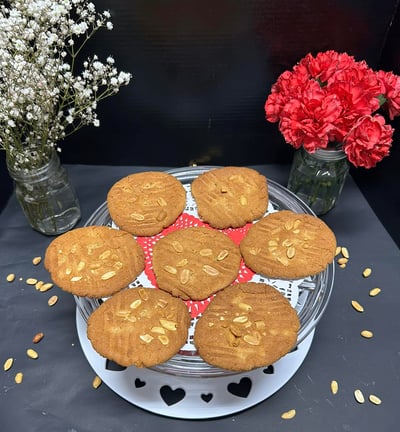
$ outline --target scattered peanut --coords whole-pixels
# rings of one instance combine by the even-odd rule
[[[42,281],[38,281],[35,285],[36,290],[40,290],[40,289],[44,284],[44,282]]]
[[[23,379],[23,374],[22,372],[18,372],[15,376],[15,378],[14,379],[16,384],[18,384],[22,383]]]
[[[284,412],[281,414],[281,418],[286,420],[287,419],[292,419],[294,418],[296,414],[296,410],[295,409],[291,409],[291,410]]]
[[[92,386],[95,390],[96,389],[102,384],[102,381],[100,377],[99,376],[95,376],[95,377],[92,382]]]
[[[53,286],[53,284],[51,283],[45,283],[39,287],[39,291],[41,292],[45,292],[52,288]]]
[[[32,260],[33,265],[37,265],[41,262],[42,258],[39,256],[35,257]]]
[[[338,382],[336,380],[332,380],[331,383],[331,391],[333,395],[337,394],[338,390]]]
[[[364,312],[364,308],[358,301],[354,300],[352,300],[351,303],[353,308],[357,311],[361,313],[362,312]]]
[[[336,247],[335,256],[338,256],[341,252],[341,247],[339,246]]]
[[[349,259],[350,256],[349,255],[348,249],[345,247],[341,247],[341,252],[343,256],[344,257],[348,259]]]
[[[3,369],[5,370],[3,371],[7,371],[12,367],[14,360],[13,358],[8,358],[4,363]]]
[[[48,304],[50,307],[56,304],[58,300],[58,296],[56,295],[54,295],[48,299]]]
[[[37,285],[35,284],[39,281],[37,279],[33,278],[27,278],[26,281],[27,284],[30,285]]]
[[[373,337],[373,332],[369,330],[362,330],[360,334],[362,335],[360,336],[364,336],[363,337],[368,339]]]
[[[37,333],[34,337],[33,336],[32,342],[35,344],[39,343],[43,338],[44,337],[44,333],[42,332]]]
[[[381,292],[381,289],[376,287],[376,288],[371,289],[369,293],[369,294],[371,297],[375,297],[377,295]]]
[[[11,273],[7,275],[6,280],[9,282],[13,282],[15,279],[15,274]]]
[[[369,396],[369,401],[374,404],[376,405],[380,405],[382,402],[380,398],[377,396],[372,394],[370,395]]]
[[[354,392],[354,396],[357,402],[361,404],[363,404],[365,401],[364,395],[360,389],[356,389]]]
[[[342,257],[338,259],[337,262],[340,265],[349,263],[348,262],[348,258]]]
[[[28,348],[26,352],[28,357],[32,359],[38,359],[39,356],[37,352],[34,350],[30,348],[29,350]]]
[[[372,269],[370,268],[365,268],[362,274],[364,278],[366,278],[370,276],[372,272]]]

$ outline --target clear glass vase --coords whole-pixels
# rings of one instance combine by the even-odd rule
[[[321,149],[317,150],[313,153],[309,153],[303,147],[296,151],[290,173],[287,187],[309,206],[317,215],[322,215],[326,213],[334,207],[342,191],[349,168],[349,163],[345,153],[340,146],[333,149]]]
[[[57,235],[67,231],[74,227],[81,217],[81,212],[78,200],[75,191],[69,181],[67,173],[64,167],[60,164],[60,160],[56,151],[53,151],[48,162],[41,167],[32,169],[22,168],[16,168],[7,158],[7,166],[10,176],[14,179],[16,197],[28,221],[32,228],[46,235]]]

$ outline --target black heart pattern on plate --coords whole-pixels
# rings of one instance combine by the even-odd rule
[[[205,402],[209,403],[212,399],[213,398],[213,394],[212,393],[208,393],[206,394],[201,394],[201,399]]]
[[[274,369],[273,365],[272,365],[268,366],[269,367],[263,369],[263,373],[266,374],[274,374]]]
[[[227,387],[228,392],[236,396],[244,398],[248,397],[249,394],[251,390],[252,384],[251,380],[249,378],[245,377],[238,382],[240,383],[230,383]]]
[[[141,388],[145,386],[146,384],[146,382],[141,380],[138,378],[136,378],[134,382],[136,388]]]
[[[185,396],[185,391],[181,388],[172,389],[169,385],[165,385],[160,388],[160,393],[161,397],[165,403],[169,406],[173,405],[181,401]]]

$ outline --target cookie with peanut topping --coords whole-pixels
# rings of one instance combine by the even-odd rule
[[[245,237],[241,240],[240,247],[241,253],[247,266],[255,272],[271,278],[288,279],[298,279],[316,274],[324,270],[333,261],[336,250],[336,238],[332,230],[320,219],[312,215],[295,213],[289,210],[282,210],[268,215],[251,226]]]
[[[119,180],[112,186],[107,195],[107,205],[111,217],[118,227],[137,236],[151,236],[159,233],[165,228],[171,225],[178,218],[185,208],[186,202],[186,192],[183,186],[175,177],[166,172],[148,171],[129,175]]]
[[[46,249],[44,265],[49,272],[53,281],[62,289],[78,296],[85,296],[93,298],[99,298],[109,296],[125,287],[135,279],[144,269],[144,251],[132,235],[124,231],[104,226],[86,226],[88,227],[77,228],[63,234],[53,240]]]
[[[260,367],[268,366],[275,362],[292,350],[296,344],[300,322],[296,311],[279,291],[266,284],[249,282],[232,285],[217,293],[205,311],[196,324],[194,336],[194,343],[202,359],[208,363],[217,367],[234,371],[245,371]]]
[[[185,300],[203,300],[233,282],[236,278],[240,269],[241,257],[239,247],[225,233],[206,227],[191,227],[171,232],[156,242],[153,248],[152,264],[158,287],[172,294]]]
[[[229,167],[216,168],[201,174],[192,182],[191,189],[192,194],[196,202],[199,216],[207,223],[211,226],[218,229],[233,228],[238,228],[244,226],[247,222],[252,222],[264,216],[268,205],[268,195],[267,178],[252,168],[228,166]]]
[[[150,367],[165,362],[177,353],[186,342],[191,319],[187,307],[183,301],[159,289],[139,287],[123,290],[106,300],[89,316],[87,324],[87,336],[96,352],[122,366]]]

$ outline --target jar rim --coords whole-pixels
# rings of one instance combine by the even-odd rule
[[[344,152],[343,148],[331,149],[318,149],[313,152],[314,153],[309,152],[303,148],[306,152],[317,159],[334,161],[343,159],[347,157],[346,153]]]
[[[54,148],[49,156],[49,160],[40,167],[36,167],[31,170],[26,168],[18,168],[16,169],[8,164],[7,163],[7,168],[12,178],[17,181],[25,181],[29,180],[33,182],[38,179],[40,180],[41,176],[53,166],[57,166],[59,163],[59,158],[57,153]]]

